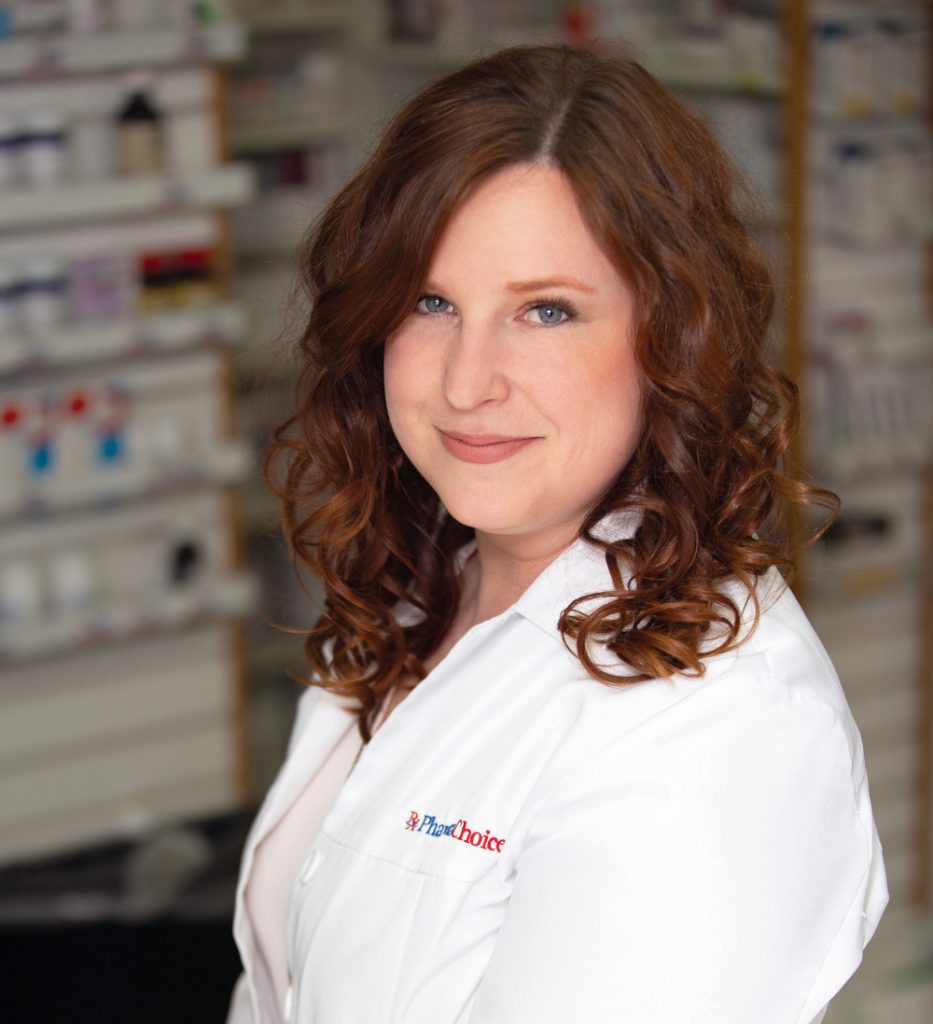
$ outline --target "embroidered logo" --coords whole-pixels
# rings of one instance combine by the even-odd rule
[[[507,840],[492,835],[489,829],[470,829],[468,821],[461,819],[451,823],[439,822],[434,815],[426,814],[422,817],[418,811],[412,810],[404,826],[406,830],[425,834],[435,838],[446,837],[477,847],[499,853]]]

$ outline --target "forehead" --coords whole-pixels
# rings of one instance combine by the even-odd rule
[[[582,217],[570,182],[560,169],[548,164],[520,164],[507,167],[482,180],[456,210],[444,230],[432,255],[431,275],[460,269],[489,276],[509,273],[531,278],[552,276],[557,273],[587,273],[598,280],[618,279],[616,270],[595,240]]]

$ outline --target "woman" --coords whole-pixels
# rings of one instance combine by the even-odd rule
[[[299,411],[279,429],[265,468],[284,501],[285,528],[296,556],[324,582],[325,608],[305,643],[314,678],[301,699],[286,761],[255,822],[243,858],[234,929],[244,964],[229,1021],[515,1024],[573,1020],[635,1024],[811,1024],[855,969],[888,898],[858,732],[831,664],[783,579],[794,565],[778,526],[787,505],[832,505],[832,496],[786,478],[779,469],[797,413],[793,385],[762,359],[773,299],[769,276],[732,207],[735,177],[703,123],[634,62],[558,46],[505,50],[433,83],[397,116],[374,154],[315,225],[304,270],[314,306],[303,337]]]

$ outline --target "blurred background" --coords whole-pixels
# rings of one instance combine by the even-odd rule
[[[344,0],[0,0],[0,948],[4,1021],[223,1021],[239,961],[229,933],[239,852],[254,812],[283,758],[304,666],[300,630],[314,618],[314,601],[290,565],[257,458],[290,405],[294,338],[307,309],[294,283],[301,237],[333,191],[354,170],[399,102],[427,80],[499,45],[552,39],[634,45],[646,65],[697,107],[754,186],[745,211],[773,265],[781,297],[772,353],[802,385],[806,414],[795,463],[845,498],[842,518],[804,560],[797,589],[836,664],[862,732],[892,901],[860,971],[832,1004],[827,1024],[909,1024],[933,1020],[933,660],[930,636],[930,460],[933,414],[931,263],[930,8],[927,3],[736,0]]]

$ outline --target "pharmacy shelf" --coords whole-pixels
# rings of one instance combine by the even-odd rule
[[[46,616],[31,622],[18,622],[0,629],[0,664],[11,664],[51,657],[110,642],[139,638],[213,621],[244,618],[256,609],[258,593],[257,581],[250,573],[241,571],[221,574],[200,584],[168,590],[154,590],[121,597],[119,603],[99,604],[67,614],[52,617]]]
[[[55,187],[6,189],[0,192],[0,231],[25,228],[38,229],[66,224],[129,216],[178,211],[183,209],[226,208],[241,205],[252,197],[255,186],[253,169],[245,164],[225,164],[207,171],[181,175],[151,175],[128,177],[85,183],[64,183]]]
[[[246,34],[242,24],[231,21],[219,24],[181,29],[156,29],[133,31],[107,31],[83,34],[69,33],[16,37],[0,41],[0,80],[24,79],[62,75],[113,71],[126,68],[208,62],[226,62],[239,58],[245,50]]]
[[[496,48],[488,45],[471,48],[443,46],[429,42],[419,43],[388,42],[369,47],[365,55],[372,63],[386,70],[406,71],[433,74],[439,74],[456,69],[482,56],[485,51],[491,51]]]
[[[251,485],[244,489],[241,497],[244,514],[244,528],[248,534],[259,534],[264,535],[277,534],[281,527],[281,502],[265,485],[255,481],[250,481]]]
[[[354,129],[351,119],[338,117],[319,120],[310,115],[306,118],[294,117],[290,120],[277,117],[271,119],[234,123],[231,130],[231,149],[236,154],[267,152],[325,144],[346,139]]]
[[[266,633],[261,640],[252,640],[249,649],[249,667],[256,681],[273,679],[277,682],[284,678],[289,669],[305,667],[301,636],[274,632],[270,627],[266,627]]]
[[[721,54],[706,54],[682,43],[646,48],[641,55],[646,67],[672,88],[680,91],[738,95],[774,100],[782,97],[785,88],[779,76],[766,68],[733,61]],[[385,69],[437,74],[455,69],[475,59],[491,48],[488,44],[478,45],[476,49],[450,48],[428,43],[385,43],[369,49],[369,58]]]
[[[52,740],[41,750],[32,744],[5,790],[4,816],[17,839],[0,845],[0,861],[68,852],[118,838],[128,814],[148,824],[212,814],[244,805],[250,795],[245,694],[246,651],[237,638],[259,603],[256,579],[244,566],[234,490],[255,472],[253,445],[237,437],[232,352],[221,347],[246,335],[247,307],[232,301],[228,209],[248,203],[255,191],[255,169],[248,164],[215,163],[214,149],[229,137],[225,65],[246,53],[246,27],[234,20],[211,25],[71,34],[48,31],[0,39],[0,87],[5,112],[15,125],[34,111],[55,110],[71,125],[95,117],[112,127],[113,97],[123,71],[152,68],[154,106],[172,125],[177,160],[166,160],[163,172],[98,178],[64,173],[35,187],[17,179],[0,187],[0,236],[4,261],[26,268],[30,259],[67,262],[117,254],[207,249],[217,255],[216,289],[191,288],[158,296],[144,289],[140,308],[114,323],[38,328],[39,313],[27,309],[28,334],[0,336],[0,376],[7,422],[0,434],[0,541],[5,567],[37,551],[39,600],[34,612],[8,602],[0,626],[0,677],[29,693],[16,709],[31,740],[62,701],[81,702],[83,715],[58,715]],[[104,690],[123,687],[148,638],[159,655],[146,661],[160,710],[134,708],[135,726],[104,707],[97,719],[107,743],[87,740],[86,688],[75,694],[76,671]],[[157,736],[166,691],[179,684],[169,651],[206,634],[194,645],[193,694],[211,694],[211,722],[180,714],[177,736]],[[48,550],[63,549],[68,535],[76,539],[68,551],[88,556],[90,586],[47,592]],[[199,559],[196,572],[174,570],[159,555],[174,552],[176,528]],[[68,422],[57,415],[59,401],[86,388],[93,404]],[[115,516],[147,520],[146,530],[119,535]],[[201,139],[203,146],[185,145],[186,130]],[[25,681],[40,680],[41,698]]]
[[[163,311],[106,324],[79,325],[63,325],[38,336],[11,335],[0,338],[0,376],[71,366],[117,358],[121,359],[190,349],[209,342],[237,340],[245,334],[247,315],[241,305],[233,302],[220,302],[193,308]]]
[[[331,195],[324,187],[311,189],[300,186],[290,186],[260,195],[250,206],[236,212],[233,219],[232,243],[238,258],[248,254],[261,258],[276,256],[290,258],[295,256],[310,224],[319,217]]]
[[[786,203],[778,196],[763,193],[756,198],[747,201],[741,198],[737,201],[737,210],[742,220],[751,227],[762,229],[772,229],[781,227],[786,223],[787,217]]]
[[[321,34],[347,31],[350,23],[345,9],[341,9],[336,1],[328,5],[309,9],[296,6],[294,8],[245,10],[240,13],[240,19],[250,36],[267,36],[301,34]]]
[[[779,76],[771,73],[765,68],[757,68],[748,64],[731,62],[728,58],[700,53],[687,46],[673,45],[646,50],[644,54],[644,65],[670,87],[678,91],[756,97],[767,100],[778,100],[783,96],[784,86]]]
[[[300,255],[297,242],[285,241],[267,244],[237,244],[234,249],[238,268],[244,272],[266,269],[271,266],[290,267],[294,266]]]
[[[175,461],[169,464],[134,467],[113,467],[106,473],[106,480],[80,478],[67,487],[59,485],[53,494],[44,492],[40,480],[28,481],[20,494],[12,495],[9,488],[0,492],[0,526],[69,512],[100,507],[111,508],[129,501],[161,496],[178,491],[188,491],[196,487],[240,483],[253,472],[253,452],[242,441],[230,441],[183,461]]]

